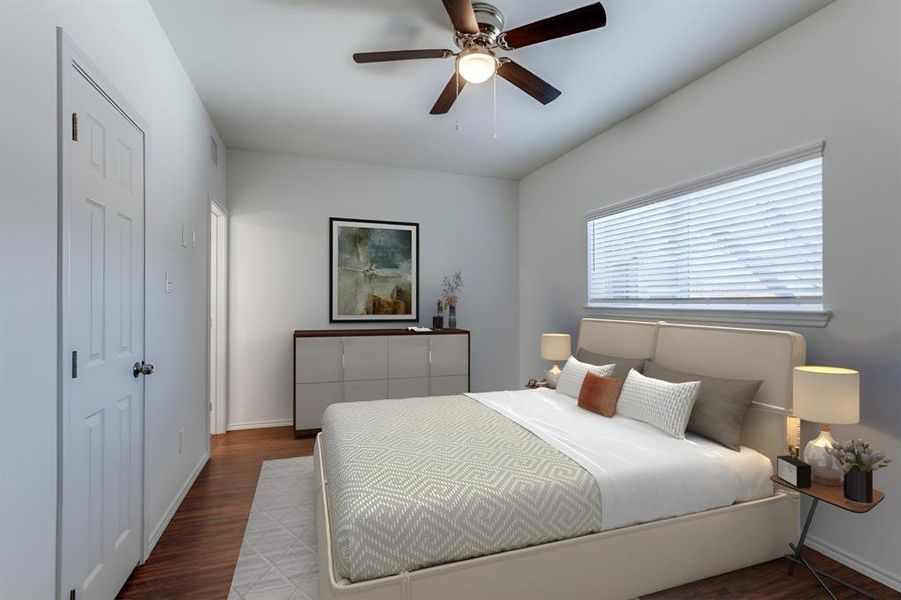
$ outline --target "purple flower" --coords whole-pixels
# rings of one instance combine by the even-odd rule
[[[830,447],[825,448],[826,452],[837,460],[842,466],[844,472],[854,469],[862,471],[872,471],[889,466],[892,459],[887,459],[884,452],[876,452],[871,449],[870,444],[859,438],[842,442],[832,442]]]

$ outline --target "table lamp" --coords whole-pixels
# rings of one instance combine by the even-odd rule
[[[541,358],[552,361],[552,366],[546,373],[546,380],[551,387],[555,387],[557,378],[561,372],[559,361],[568,359],[571,355],[571,338],[569,334],[557,333],[544,333],[541,337]]]
[[[807,444],[801,458],[810,465],[814,481],[826,485],[843,485],[843,472],[837,460],[825,450],[832,445],[831,424],[854,424],[859,422],[859,373],[854,370],[834,367],[804,366],[794,368],[793,379],[793,413],[804,420],[821,423],[821,430],[819,436]]]

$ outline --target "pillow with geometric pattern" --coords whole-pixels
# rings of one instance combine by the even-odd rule
[[[609,377],[612,373],[615,366],[612,364],[600,366],[582,362],[571,356],[567,361],[562,371],[559,376],[556,387],[556,391],[578,399],[586,373],[590,371],[600,376]]]
[[[616,408],[616,414],[647,423],[679,439],[684,439],[687,425],[701,384],[697,381],[681,383],[671,383],[644,376],[633,369],[629,373],[623,385]]]

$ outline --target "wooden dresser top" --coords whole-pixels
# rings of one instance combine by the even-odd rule
[[[437,335],[470,334],[469,330],[457,329],[438,329],[425,332],[415,332],[404,328],[356,329],[338,329],[312,330],[294,330],[294,337],[336,337],[369,336]]]

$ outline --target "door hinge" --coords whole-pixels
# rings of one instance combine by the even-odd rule
[[[213,406],[212,402],[210,402],[208,403],[209,407],[209,412],[212,412],[213,408]]]
[[[69,595],[69,599],[71,600],[75,600],[76,598],[76,591],[75,589],[71,589]]]
[[[78,377],[78,373],[77,354],[77,350],[72,351],[71,366],[71,375],[73,379]]]
[[[72,113],[72,141],[78,141],[78,117],[77,113]]]

